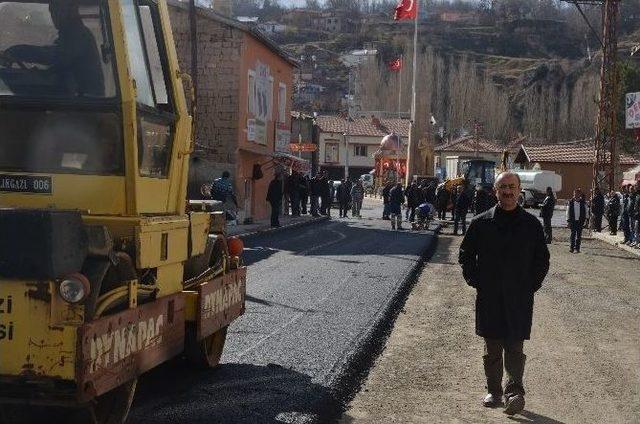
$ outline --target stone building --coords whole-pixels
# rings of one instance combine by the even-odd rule
[[[238,221],[262,220],[268,218],[269,210],[265,200],[267,188],[275,169],[272,162],[278,158],[277,146],[290,144],[292,77],[297,62],[257,29],[221,15],[210,9],[198,8],[196,21],[198,46],[196,133],[196,146],[191,159],[189,194],[190,198],[201,198],[201,186],[220,176],[223,171],[231,172],[239,205]],[[171,21],[181,69],[191,74],[191,44],[188,3],[169,0]]]

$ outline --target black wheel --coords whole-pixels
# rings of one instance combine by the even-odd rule
[[[135,393],[137,385],[137,379],[134,379],[96,398],[88,408],[89,415],[93,424],[119,424],[124,423],[128,415]]]
[[[188,360],[194,365],[201,368],[214,368],[219,364],[222,354],[226,339],[227,331],[227,327],[222,328],[213,334],[204,338],[200,341],[196,340],[195,326],[191,326],[187,330],[185,353]]]

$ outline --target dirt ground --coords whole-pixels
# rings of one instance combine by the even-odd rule
[[[445,229],[440,237],[437,251],[424,270],[396,323],[383,353],[377,360],[362,389],[352,402],[341,420],[341,424],[360,423],[520,422],[551,423],[640,423],[640,259],[607,244],[594,240],[583,240],[582,254],[568,253],[568,232],[557,229],[551,248],[551,268],[543,286],[536,296],[531,340],[524,344],[528,359],[525,373],[526,409],[510,419],[501,410],[484,408],[480,402],[485,392],[482,365],[482,339],[474,334],[474,307],[475,291],[464,283],[457,260],[458,247],[462,238],[450,236],[451,229]]]

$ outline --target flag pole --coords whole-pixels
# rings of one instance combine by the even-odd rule
[[[413,55],[412,95],[411,106],[411,118],[409,140],[407,151],[406,182],[407,187],[410,183],[414,167],[413,161],[415,160],[413,152],[414,146],[416,142],[415,138],[417,137],[416,130],[416,89],[417,67],[417,52],[418,28],[419,10],[416,10],[416,15],[414,21]],[[415,7],[419,8],[419,1],[416,0]]]
[[[402,72],[404,59],[403,61],[403,55],[400,55],[400,63],[399,78],[398,100],[398,110],[397,108],[398,114],[398,118],[401,118],[401,108],[402,88]]]

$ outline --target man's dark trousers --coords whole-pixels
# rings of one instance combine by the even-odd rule
[[[503,394],[502,382],[503,372],[503,366],[507,374],[507,380],[504,390],[505,396],[512,396],[517,394],[524,395],[523,378],[526,357],[523,353],[523,340],[515,341],[508,340],[484,338],[485,343],[485,347],[483,359],[488,392],[498,396]]]
[[[624,237],[624,241],[627,242],[631,240],[631,225],[629,215],[625,213],[626,214],[622,214],[621,225],[623,232]]]
[[[615,235],[617,234],[618,222],[618,216],[609,216],[608,218],[610,230],[610,234]]]
[[[599,232],[601,232],[602,228],[602,222],[603,214],[595,214],[593,215],[594,219],[594,231]]]
[[[543,217],[543,227],[545,236],[545,240],[547,244],[550,244],[552,240],[552,234],[551,217],[547,216]]]
[[[341,201],[339,204],[339,216],[342,217],[347,217],[348,205],[348,203],[346,202]]]
[[[457,211],[454,218],[454,234],[458,234],[458,226],[460,222],[461,224],[461,228],[463,236],[466,232],[466,217],[468,212],[466,211]]]
[[[571,243],[570,248],[571,251],[579,251],[580,249],[582,233],[583,225],[584,223],[581,221],[571,221],[570,224],[571,233],[570,240]]]
[[[279,220],[279,216],[281,207],[281,203],[279,202],[270,202],[271,208],[271,226],[278,226],[280,225]]]
[[[300,199],[299,194],[298,192],[294,190],[290,195],[291,210],[291,214],[294,216],[299,216],[300,214]]]
[[[315,216],[319,215],[319,205],[318,207],[319,200],[317,195],[313,194],[310,197],[310,205],[311,213],[314,217]]]

